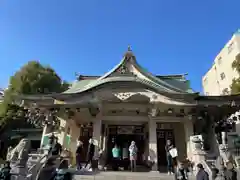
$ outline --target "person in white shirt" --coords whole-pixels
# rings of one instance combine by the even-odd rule
[[[129,145],[130,159],[131,171],[136,171],[136,167],[137,153],[138,150],[136,145],[134,141],[132,141],[130,147]]]

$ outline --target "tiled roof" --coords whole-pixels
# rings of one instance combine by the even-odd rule
[[[175,93],[194,93],[192,89],[190,88],[188,79],[187,81],[185,75],[187,74],[169,75],[157,75],[157,76],[150,73],[139,65],[136,60],[135,56],[133,55],[132,51],[127,51],[124,56],[120,63],[107,73],[102,76],[88,76],[80,75],[78,79],[80,80],[78,81],[73,83],[73,84],[68,90],[63,93],[65,94],[80,93],[88,90],[97,86],[110,82],[117,82],[117,81],[121,82],[125,81],[140,82],[146,85],[156,88],[161,91],[165,91]],[[125,65],[131,63],[137,71],[145,77],[146,78],[139,77],[130,73],[129,73],[122,74],[116,71],[119,71]]]
[[[63,93],[74,93],[78,90],[82,89],[89,84],[95,81],[94,79],[86,79],[82,80],[74,82],[70,88]]]
[[[81,75],[72,85],[69,89],[62,93],[55,93],[42,96],[36,95],[27,96],[23,96],[19,97],[20,99],[44,101],[48,100],[49,102],[54,100],[58,100],[63,101],[76,96],[83,95],[88,92],[101,88],[107,85],[111,85],[117,88],[118,87],[146,87],[146,89],[152,90],[161,94],[173,97],[188,97],[191,99],[199,94],[194,92],[190,87],[189,82],[186,78],[186,74],[172,75],[163,76],[159,75],[153,75],[138,64],[135,57],[131,51],[127,51],[124,56],[120,63],[111,70],[105,74],[101,76],[87,76]]]

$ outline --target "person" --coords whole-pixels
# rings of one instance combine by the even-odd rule
[[[169,176],[171,174],[173,174],[173,159],[170,153],[170,151],[173,147],[173,145],[171,141],[172,140],[167,140],[165,148],[167,159],[167,168]]]
[[[131,171],[136,171],[136,167],[137,153],[138,150],[136,145],[134,141],[132,141],[130,146],[129,147],[130,161]]]
[[[47,143],[46,147],[48,150],[49,154],[53,153],[52,152],[52,150],[54,145],[55,137],[53,132],[50,137],[49,135],[48,141],[48,145]]]
[[[60,155],[62,151],[62,145],[58,142],[58,138],[56,136],[55,140],[55,144],[53,146],[52,151],[52,155],[55,156]]]
[[[37,177],[36,180],[46,180],[46,178],[47,176],[47,179],[52,180],[53,180],[56,174],[56,158],[51,156],[49,156],[46,160],[44,167],[40,169],[37,173]]]
[[[196,165],[198,166],[197,167],[198,171],[196,175],[196,180],[209,180],[209,175],[208,174],[204,169],[202,164],[200,163]]]
[[[8,161],[3,165],[5,166],[1,169],[0,174],[0,179],[3,180],[10,180],[11,179],[11,175],[10,170],[11,172],[10,162]]]
[[[60,165],[52,179],[55,180],[70,180],[72,179],[71,175],[72,176],[68,169],[68,162],[67,160],[63,160]]]
[[[56,138],[53,132],[49,137],[48,140],[48,142],[46,146],[42,145],[48,150],[48,154],[51,155],[52,155],[52,151],[55,144],[55,138]]]
[[[49,143],[50,145],[54,144],[55,138],[56,138],[53,132],[50,137],[49,135]]]
[[[95,145],[92,143],[94,143],[93,139],[90,139],[89,142],[88,150],[87,155],[87,162],[85,166],[85,169],[90,162],[90,166],[89,170],[91,168],[94,155],[95,151]]]
[[[71,166],[72,158],[71,151],[66,148],[63,148],[65,149],[61,152],[60,156],[60,160],[65,159],[67,160],[69,165]]]
[[[225,176],[226,180],[237,180],[237,171],[235,170],[232,162],[228,162],[226,163],[227,167],[227,170],[225,172]]]
[[[76,156],[76,160],[77,170],[80,170],[82,168],[81,163],[81,154],[83,149],[82,144],[83,143],[79,140],[77,141]]]
[[[180,162],[178,167],[177,168],[176,172],[175,173],[176,179],[179,180],[187,180],[188,178],[188,172],[186,168],[185,168],[183,163],[181,162]]]
[[[112,147],[112,158],[113,156],[112,166],[113,170],[118,170],[119,166],[120,154],[120,147],[119,149],[116,143],[113,149]]]

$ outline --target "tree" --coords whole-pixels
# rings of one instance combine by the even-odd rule
[[[234,78],[232,82],[231,88],[231,92],[232,94],[236,94],[240,93],[240,77],[238,78]],[[232,67],[234,71],[235,69],[240,76],[240,56],[239,54],[236,58],[236,60],[232,63]]]
[[[62,80],[52,68],[48,66],[42,66],[39,62],[35,61],[30,61],[25,65],[10,78],[9,86],[5,92],[3,102],[0,106],[0,123],[1,129],[8,130],[6,129],[11,129],[15,127],[19,127],[21,124],[25,127],[30,124],[26,124],[26,120],[25,116],[24,109],[12,103],[15,96],[21,94],[31,95],[32,94],[38,94],[57,93],[62,92],[68,88],[68,83]]]

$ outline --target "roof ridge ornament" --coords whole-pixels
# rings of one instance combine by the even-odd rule
[[[130,51],[131,53],[132,50],[130,45],[128,45],[128,51]]]

